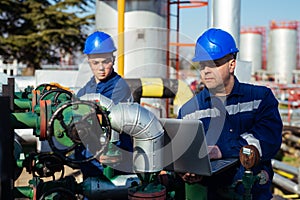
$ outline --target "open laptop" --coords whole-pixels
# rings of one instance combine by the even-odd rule
[[[200,120],[181,119],[165,118],[161,118],[160,121],[164,128],[167,134],[165,134],[164,151],[164,162],[165,170],[186,173],[184,172],[194,173],[200,175],[210,176],[214,174],[222,171],[233,165],[238,162],[238,158],[233,158],[213,160],[209,160],[207,145],[203,125]]]

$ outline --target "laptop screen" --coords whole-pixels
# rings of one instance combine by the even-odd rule
[[[161,118],[160,121],[163,126],[165,130],[164,151],[164,162],[165,170],[178,172],[185,173],[187,172],[196,174],[201,175],[209,176],[220,171],[221,169],[231,165],[238,161],[238,158],[232,159],[226,159],[214,160],[212,165],[208,155],[207,145],[203,125],[200,120],[181,119]],[[217,162],[219,164],[214,164]]]
[[[165,170],[180,172],[184,173],[187,172],[193,173],[201,175],[211,175],[212,172],[211,167],[209,160],[205,135],[202,123],[200,120],[170,119],[172,118],[161,118],[160,120],[165,130],[164,161]]]

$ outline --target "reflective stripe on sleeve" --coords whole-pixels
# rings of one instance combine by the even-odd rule
[[[216,109],[218,108],[212,108],[214,109],[198,110],[194,112],[184,116],[183,119],[200,119],[210,117],[212,118],[220,116],[220,110]]]
[[[242,103],[239,103],[235,105],[230,105],[226,106],[226,109],[229,115],[233,115],[238,113],[241,112],[253,111],[253,110],[258,108],[261,102],[261,100],[255,100],[253,101],[246,102]]]
[[[258,108],[262,100],[255,100],[253,101],[252,101],[230,105],[226,106],[226,111],[227,111],[229,115],[234,115],[243,112],[249,112],[254,110]],[[207,108],[209,109],[201,110],[196,110],[195,112],[188,114],[183,117],[183,119],[201,119],[209,117],[211,117],[211,118],[220,116],[220,110],[219,110],[216,108]]]
[[[262,156],[262,151],[259,140],[254,137],[253,134],[249,133],[245,132],[247,133],[243,133],[241,136],[242,138],[246,140],[249,145],[254,145],[257,149],[259,152],[261,158]]]

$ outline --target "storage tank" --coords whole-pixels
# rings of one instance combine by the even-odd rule
[[[145,0],[141,1],[137,0],[125,0],[124,44],[124,76],[128,78],[155,77],[166,78],[167,69],[166,64],[167,42],[167,5],[168,7],[167,0],[155,1],[157,0]],[[117,44],[118,38],[118,19],[117,0],[105,1],[96,1],[96,29],[109,33]],[[115,66],[117,67],[117,62]]]
[[[298,45],[297,39],[298,31],[297,32],[298,26],[297,22],[292,21],[290,22],[276,22],[272,21],[270,25],[269,41],[268,48],[268,52],[267,67],[268,71],[274,75],[276,82],[283,83],[293,83],[293,71],[296,70],[297,64],[297,55],[298,49],[297,45]]]
[[[167,78],[167,64],[166,59],[168,35],[167,26],[168,0],[142,0],[125,0],[124,27],[124,78]],[[106,32],[112,36],[117,47],[118,41],[118,0],[96,0],[96,29],[102,31]],[[145,107],[151,111],[159,117],[166,117],[166,103],[164,99],[150,98],[141,98],[141,104],[150,105]],[[116,61],[114,69],[118,72],[118,63]]]
[[[239,40],[240,34],[240,19],[241,1],[239,0],[209,0],[208,3],[208,27],[213,27],[220,28],[224,30],[229,32],[234,38],[237,45],[238,46],[239,46],[240,38]]]
[[[239,58],[240,60],[252,62],[251,76],[252,75],[254,75],[256,71],[257,72],[263,69],[264,48],[264,43],[265,37],[264,39],[265,33],[265,28],[263,27],[255,27],[251,28],[244,28],[241,30],[240,37],[240,47]]]

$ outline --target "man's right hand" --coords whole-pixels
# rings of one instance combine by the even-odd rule
[[[178,173],[179,175],[185,182],[190,183],[196,183],[201,181],[203,177],[203,176],[191,173],[187,173],[183,174],[182,173]]]
[[[191,173],[187,173],[183,174],[184,173],[178,173],[179,175],[185,182],[192,183],[200,182],[202,180],[203,176]],[[216,145],[212,146],[208,146],[209,158],[212,159],[218,159],[222,158],[222,154],[218,146]]]

